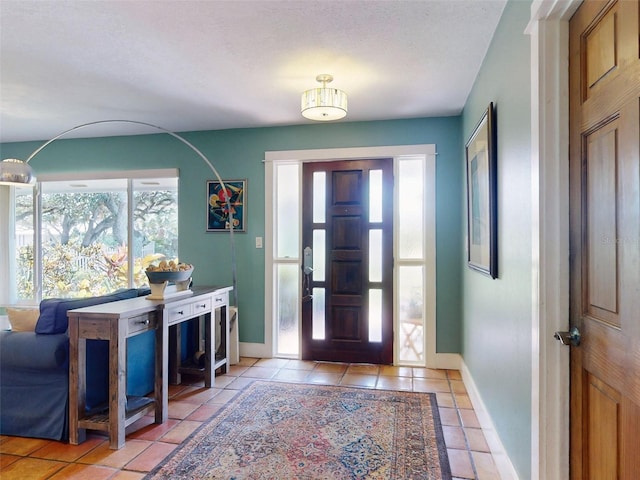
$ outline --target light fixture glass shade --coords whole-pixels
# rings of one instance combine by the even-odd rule
[[[321,74],[316,77],[317,82],[322,83],[322,87],[307,90],[302,94],[301,101],[301,112],[304,117],[312,120],[321,121],[328,121],[337,120],[345,117],[347,113],[347,95],[344,91],[333,88],[327,88],[327,84],[333,80],[333,76],[326,74]]]
[[[14,159],[5,159],[0,162],[0,184],[11,185],[33,185],[35,182],[31,166],[22,160]]]

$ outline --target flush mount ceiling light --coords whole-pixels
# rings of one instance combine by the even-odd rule
[[[341,90],[327,87],[327,83],[330,83],[333,79],[332,75],[322,74],[315,77],[318,82],[322,83],[322,87],[307,90],[302,94],[301,101],[301,112],[304,117],[311,120],[322,121],[328,121],[337,120],[345,117],[347,113],[347,94]]]

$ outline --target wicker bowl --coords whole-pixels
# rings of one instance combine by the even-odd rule
[[[161,284],[167,281],[170,283],[183,282],[188,280],[192,275],[194,269],[193,267],[187,270],[173,271],[145,271],[150,283],[155,284]]]

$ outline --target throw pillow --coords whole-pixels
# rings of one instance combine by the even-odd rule
[[[26,309],[6,308],[7,313],[12,331],[17,332],[32,332],[35,330],[35,326],[39,317],[39,309]]]

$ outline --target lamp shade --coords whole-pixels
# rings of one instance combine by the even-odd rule
[[[33,175],[31,166],[22,160],[14,159],[5,159],[0,162],[0,184],[15,185],[31,185],[35,182],[35,178]]]
[[[333,80],[333,77],[329,75],[317,75],[316,80],[324,84],[322,87],[312,89],[304,91],[301,98],[301,112],[304,117],[312,120],[321,121],[328,121],[337,120],[345,117],[347,113],[347,95],[344,91],[334,88],[328,88],[325,84]]]

